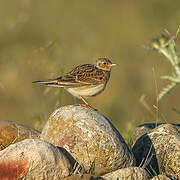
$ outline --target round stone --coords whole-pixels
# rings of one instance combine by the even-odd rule
[[[88,108],[75,105],[72,105],[58,108],[50,117],[47,123],[42,131],[41,138],[57,146],[60,146],[66,149],[85,170],[85,172],[94,174],[99,175],[103,174],[122,168],[132,166],[134,165],[134,157],[124,140],[120,134],[110,121],[104,116],[97,111]]]

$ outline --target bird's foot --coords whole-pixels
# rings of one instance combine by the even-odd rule
[[[81,107],[85,107],[90,109],[93,110],[97,111],[97,109],[93,108],[91,105],[87,104],[80,104]]]

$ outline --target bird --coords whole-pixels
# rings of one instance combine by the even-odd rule
[[[102,58],[98,58],[94,64],[86,64],[80,65],[76,67],[69,72],[61,76],[54,79],[40,80],[32,82],[33,83],[39,83],[47,86],[58,87],[64,88],[66,90],[71,94],[77,98],[82,100],[85,103],[80,105],[83,106],[87,107],[91,109],[95,109],[87,102],[86,98],[92,97],[97,95],[104,91],[105,88],[110,77],[112,67],[116,65],[111,62],[108,58],[100,57]]]

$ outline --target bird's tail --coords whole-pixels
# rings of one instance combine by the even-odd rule
[[[60,81],[60,77],[55,79],[41,80],[31,82],[34,83],[42,84],[47,86],[56,87],[64,87],[65,88],[72,87],[72,84],[66,83],[67,82],[62,82]]]
[[[42,84],[48,86],[60,87],[64,87],[58,83],[57,79],[49,79],[47,80],[41,80],[31,82],[33,83],[37,83]]]

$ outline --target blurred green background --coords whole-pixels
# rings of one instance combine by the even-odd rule
[[[171,69],[167,60],[161,55],[156,52],[146,50],[143,46],[147,46],[151,39],[160,34],[165,28],[174,34],[180,22],[180,1],[176,0],[172,1],[168,0],[151,0],[147,1],[141,0],[132,1],[114,0],[108,1],[102,0],[80,1],[64,0],[41,1],[25,0],[2,0],[0,8],[0,120],[11,120],[31,126],[40,129],[47,120],[50,115],[57,107],[81,102],[68,94],[65,90],[54,88],[48,88],[30,83],[33,81],[50,78],[54,78],[70,70],[77,65],[87,63],[94,63],[97,57],[109,57],[113,62],[119,64],[112,71],[111,78],[105,91],[99,96],[88,99],[89,103],[110,119],[123,136],[127,138],[132,130],[138,125],[145,122],[154,122],[156,118],[152,114],[156,112],[152,105],[156,105],[157,90],[160,91],[168,82],[160,79],[160,76],[170,73]],[[180,116],[172,108],[180,108],[180,90],[177,86],[171,93],[163,98],[159,104],[159,108],[161,116],[159,121],[164,122],[175,123],[179,122]],[[146,95],[146,102],[151,110],[149,112],[140,101],[143,94]],[[156,89],[155,82],[157,81],[158,90]]]

